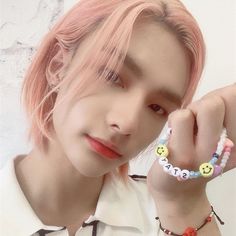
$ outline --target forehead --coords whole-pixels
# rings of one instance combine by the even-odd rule
[[[174,33],[166,26],[158,22],[150,21],[137,21],[134,26],[127,54],[126,55],[122,71],[128,71],[130,76],[134,75],[136,79],[139,79],[144,82],[142,83],[143,87],[147,86],[146,91],[151,92],[154,90],[160,94],[172,99],[172,101],[176,98],[176,103],[180,105],[182,98],[186,91],[189,82],[190,74],[190,65],[187,53],[182,44]],[[89,49],[90,49],[91,40],[98,29],[88,36],[80,44],[73,60],[70,66],[69,70],[75,67],[86,56]]]
[[[181,97],[184,95],[188,85],[190,76],[190,65],[188,56],[186,51],[176,35],[164,25],[156,22],[150,22],[148,23],[139,23],[135,25],[132,35],[127,55],[125,60],[124,67],[137,76],[146,81],[151,87],[161,91],[161,89],[166,90]]]

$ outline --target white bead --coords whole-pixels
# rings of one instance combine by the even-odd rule
[[[224,150],[217,150],[216,152],[220,157],[221,155],[223,151]]]
[[[222,146],[224,145],[221,145],[217,147],[217,152],[218,150],[221,154],[222,152],[224,147]]]
[[[220,156],[221,154],[220,150],[216,150],[216,152],[214,152]]]
[[[166,157],[162,157],[160,158],[159,159],[159,164],[162,166],[168,163],[168,159]]]
[[[180,175],[181,179],[185,180],[189,179],[190,173],[189,171],[184,169],[185,170],[182,170]]]
[[[222,158],[221,163],[227,163],[228,160],[223,159]]]
[[[226,164],[227,163],[222,163],[221,162],[220,167],[225,168]]]
[[[220,139],[218,143],[224,143],[226,137],[224,136],[226,135],[222,135],[221,137],[220,135]]]
[[[217,147],[220,147],[224,145],[223,140],[220,140],[217,145]]]
[[[173,166],[169,163],[168,163],[163,166],[163,170],[167,173],[171,173],[171,171],[173,168]]]
[[[181,173],[181,169],[178,167],[174,167],[173,169],[172,167],[171,174],[171,175],[177,177],[178,175],[179,177]]]
[[[221,141],[218,145],[218,147],[222,148],[223,150],[224,146],[224,140],[222,143]]]
[[[167,130],[167,134],[170,135],[171,134],[171,130],[173,129],[169,128]]]
[[[163,135],[161,139],[165,140],[169,140],[167,139],[169,138],[167,134]]]

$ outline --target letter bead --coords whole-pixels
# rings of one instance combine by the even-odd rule
[[[168,163],[163,166],[163,170],[168,173],[172,173],[171,172],[173,168],[173,166],[169,163]]]
[[[213,176],[214,177],[222,174],[230,156],[234,144],[231,140],[227,138],[227,133],[225,128],[223,128],[220,138],[217,144],[216,151],[212,153],[211,158],[208,162],[202,163],[197,171],[184,169],[185,170],[181,170],[181,168],[172,166],[167,158],[169,154],[168,145],[168,140],[172,133],[172,129],[168,128],[165,134],[161,134],[161,136],[158,140],[158,145],[155,149],[155,153],[158,157],[158,163],[162,166],[164,171],[170,175],[176,177],[180,181],[184,181],[190,179],[195,179],[201,177],[209,177]],[[221,163],[216,163],[219,161]],[[218,158],[221,157],[221,160]]]
[[[180,176],[181,172],[181,169],[178,167],[174,167],[173,169],[172,167],[171,174],[171,175],[175,177]]]
[[[160,165],[163,166],[168,163],[168,159],[165,157],[160,157],[158,162],[159,162]]]
[[[185,169],[181,171],[180,176],[182,180],[186,180],[189,179],[190,175],[190,172],[187,170]]]

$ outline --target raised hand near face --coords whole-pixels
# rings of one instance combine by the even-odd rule
[[[236,84],[212,91],[199,100],[192,103],[185,109],[177,110],[170,114],[168,122],[172,130],[168,144],[168,160],[174,167],[178,167],[182,170],[184,169],[198,171],[199,167],[202,163],[207,163],[212,159],[212,154],[216,151],[217,145],[224,127],[226,128],[228,137],[234,144],[231,150],[231,154],[225,167],[224,172],[232,169],[236,167]],[[190,219],[189,224],[195,220],[201,218],[209,212],[210,206],[205,191],[206,183],[214,177],[207,178],[203,177],[195,178],[184,181],[180,181],[176,178],[164,172],[163,167],[158,162],[158,156],[148,174],[148,185],[151,193],[154,198],[160,219],[170,228],[174,229],[179,229],[176,224],[184,226],[186,222]],[[221,162],[220,156],[217,163]],[[217,233],[211,235],[218,235]]]
[[[236,85],[232,85],[214,91],[209,93],[199,100],[192,103],[185,109],[178,110],[170,114],[168,122],[172,130],[168,144],[169,153],[168,158],[169,162],[174,166],[180,167],[181,169],[198,170],[201,164],[210,161],[212,155],[216,149],[223,128],[226,128],[228,138],[236,145]],[[158,163],[154,163],[149,173],[148,178],[149,185],[154,191],[164,195],[166,194],[168,198],[175,197],[178,192],[182,192],[183,188],[189,192],[194,191],[199,188],[205,187],[205,183],[212,178],[200,178],[179,183],[174,177],[166,174]],[[236,149],[234,146],[232,149],[231,155],[224,170],[224,172],[236,167]]]

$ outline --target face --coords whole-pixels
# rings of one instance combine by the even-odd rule
[[[156,23],[145,23],[137,25],[134,29],[127,55],[123,67],[118,75],[108,72],[110,83],[98,88],[87,96],[82,98],[77,101],[67,101],[57,108],[53,114],[53,123],[58,146],[58,150],[61,149],[65,156],[80,173],[86,176],[94,177],[103,175],[109,172],[133,158],[156,138],[167,119],[168,114],[179,107],[181,104],[181,100],[186,90],[189,77],[189,68],[188,59],[185,51],[173,33],[169,31],[163,26]],[[68,70],[73,68],[83,57],[89,47],[90,38],[88,37],[79,47]],[[62,87],[58,94],[58,99],[66,93],[66,89]]]
[[[199,170],[202,176],[205,177],[209,177],[213,175],[214,170],[214,166],[212,164],[208,163],[204,163],[200,165]]]

